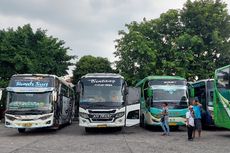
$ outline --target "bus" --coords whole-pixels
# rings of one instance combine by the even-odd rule
[[[16,74],[11,77],[10,82],[7,88],[7,102],[5,116],[5,126],[11,128],[17,128],[19,133],[24,133],[27,129],[49,127],[58,129],[60,125],[67,124],[67,123],[71,124],[74,116],[74,107],[75,103],[74,92],[71,86],[66,82],[60,78],[54,75],[44,74]]]
[[[6,93],[5,88],[0,88],[0,121],[3,117],[4,118],[5,107],[6,103]]]
[[[230,65],[227,65],[227,66],[220,68],[215,71],[215,75],[214,92],[214,122],[216,126],[225,128],[230,129],[230,102],[229,104],[230,98]]]
[[[119,127],[120,130],[125,126],[130,126],[134,125],[139,124],[139,112],[140,106],[139,101],[139,90],[135,88],[127,87],[127,83],[124,79],[124,77],[118,74],[110,73],[90,73],[81,77],[78,83],[77,87],[77,91],[80,96],[79,101],[80,99],[79,106],[79,126],[85,127],[85,132],[90,132],[92,128],[96,128]]]
[[[148,76],[136,84],[136,87],[140,87],[141,88],[140,109],[140,126],[143,127],[150,126],[148,125],[159,126],[160,124],[160,114],[162,110],[162,105],[165,101],[166,102],[168,103],[169,111],[169,125],[175,128],[177,128],[180,126],[185,125],[185,121],[186,121],[185,115],[187,111],[188,103],[188,93],[187,82],[184,78],[176,76]]]
[[[200,80],[195,82],[191,84],[194,92],[194,98],[198,98],[199,101],[202,105],[202,123],[203,127],[212,126],[214,125],[214,116],[213,107],[214,89],[214,79],[206,79],[204,80]]]

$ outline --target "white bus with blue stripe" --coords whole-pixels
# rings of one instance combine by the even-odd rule
[[[74,116],[74,104],[75,106],[74,92],[71,86],[66,82],[60,78],[54,75],[42,74],[18,74],[12,76],[8,87],[7,88],[7,103],[5,115],[5,126],[11,128],[17,128],[20,133],[24,133],[26,129],[49,127],[57,129],[61,124],[71,123]]]

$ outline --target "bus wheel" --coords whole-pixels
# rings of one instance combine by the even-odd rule
[[[179,126],[173,126],[171,127],[173,131],[174,129],[175,131],[179,130]]]
[[[117,131],[122,131],[123,127],[117,127],[117,129],[116,127]]]
[[[18,132],[21,133],[25,133],[25,130],[27,129],[23,128],[18,128]]]
[[[140,127],[145,128],[144,117],[144,116],[143,114],[140,118]]]
[[[87,133],[89,133],[93,130],[91,128],[85,127],[85,132]]]
[[[73,120],[71,116],[71,118],[69,120],[68,124],[71,125]]]

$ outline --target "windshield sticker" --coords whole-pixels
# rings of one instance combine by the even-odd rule
[[[48,83],[46,82],[39,82],[35,81],[37,82],[31,82],[33,81],[28,82],[22,81],[24,82],[19,81],[15,81],[15,86],[18,87],[48,87]]]
[[[186,81],[184,80],[152,80],[148,83],[151,85],[186,85]]]
[[[115,79],[99,78],[94,78],[90,79],[87,79],[83,80],[84,85],[87,86],[91,86],[106,87],[117,86],[121,86],[121,79]]]
[[[35,109],[39,108],[48,107],[45,105],[48,105],[44,102],[29,102],[15,101],[16,102],[12,102],[9,104],[9,108],[12,109],[21,109],[25,108],[30,109]]]
[[[13,87],[27,87],[42,88],[52,87],[52,78],[39,78],[33,79],[30,77],[27,78],[23,77],[25,78],[19,77],[14,77],[16,78],[12,78],[10,82],[10,85],[8,86]]]

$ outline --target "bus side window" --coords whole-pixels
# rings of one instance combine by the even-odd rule
[[[59,86],[59,82],[57,78],[55,80],[55,88],[58,88]]]
[[[150,98],[148,97],[148,93],[149,83],[147,82],[145,82],[144,87],[144,99],[147,107],[150,107]]]
[[[69,97],[68,92],[69,94],[69,90],[67,86],[63,84],[61,86],[61,95],[66,96],[64,97]]]
[[[69,96],[72,100],[74,96],[73,90],[70,90],[69,88]]]
[[[81,96],[79,95],[83,96],[84,94],[84,92],[82,82],[78,81],[77,85],[76,86],[76,91],[77,95],[78,95]]]
[[[144,99],[147,100],[148,96],[147,91],[149,87],[148,82],[145,82],[144,87]]]

